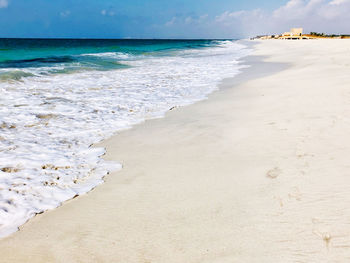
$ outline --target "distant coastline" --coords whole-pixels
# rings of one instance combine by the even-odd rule
[[[350,39],[350,35],[346,34],[328,34],[315,32],[311,32],[307,34],[303,34],[303,28],[293,28],[289,31],[291,32],[286,32],[281,34],[267,35],[259,35],[255,37],[251,38],[251,40],[259,39],[262,40],[272,39],[293,40],[297,40],[318,39]]]

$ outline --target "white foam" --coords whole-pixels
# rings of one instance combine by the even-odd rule
[[[134,57],[130,54],[119,52],[104,52],[102,53],[90,53],[79,55],[82,56],[89,56],[96,57],[109,58],[121,60],[126,60],[131,58]]]
[[[217,47],[193,50],[178,51],[176,56],[151,57],[128,61],[132,68],[110,71],[94,71],[25,78],[22,82],[10,83],[0,83],[1,96],[0,101],[0,169],[0,238],[13,232],[35,214],[59,206],[62,202],[89,191],[102,182],[108,171],[120,169],[121,165],[104,161],[101,157],[105,149],[89,147],[90,145],[110,136],[117,131],[128,128],[149,118],[160,117],[173,106],[183,106],[206,98],[208,94],[215,90],[219,81],[226,77],[234,77],[242,66],[237,60],[249,52],[243,45],[228,41]]]

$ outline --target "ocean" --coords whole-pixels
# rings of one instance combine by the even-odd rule
[[[129,128],[148,119],[162,117],[171,108],[184,106],[204,99],[215,90],[222,79],[236,76],[244,66],[239,60],[250,53],[249,49],[237,41],[229,40],[111,40],[57,39],[0,39],[0,237],[7,236],[36,214],[59,206],[65,201],[87,192],[103,182],[103,178],[109,171],[121,169],[121,164],[104,161],[101,157],[106,151],[102,148],[94,148],[90,146],[120,131]]]

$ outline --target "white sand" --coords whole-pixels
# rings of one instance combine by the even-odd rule
[[[38,216],[13,235],[0,241],[0,262],[119,262],[123,263],[142,262],[180,262],[218,262],[350,262],[350,40],[280,41],[256,42],[255,55],[265,56],[265,61],[291,64],[287,68],[281,64],[254,63],[253,67],[236,80],[226,82],[220,91],[211,95],[209,100],[172,111],[163,119],[149,121],[104,142],[107,147],[107,159],[122,161],[125,169],[107,177],[105,183],[87,195],[75,199],[57,209]],[[242,81],[255,75],[260,78]]]

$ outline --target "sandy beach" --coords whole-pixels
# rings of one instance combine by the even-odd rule
[[[119,262],[123,263],[178,262],[231,262],[348,262],[350,258],[350,165],[348,159],[350,152],[350,88],[350,41],[346,40],[272,41],[250,41],[255,52],[243,62],[252,65],[236,78],[224,80],[218,91],[210,95],[209,99],[186,107],[176,108],[168,112],[165,118],[150,120],[104,141],[101,145],[107,149],[106,159],[122,162],[124,169],[106,176],[106,182],[87,194],[71,200],[57,209],[38,215],[27,223],[16,233],[0,241],[0,262]]]

